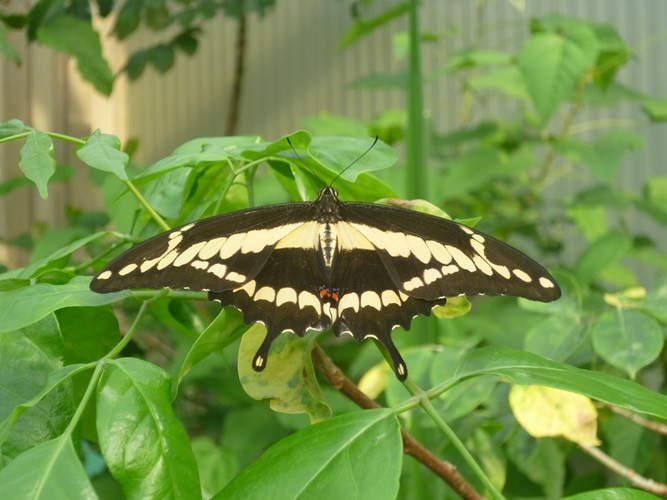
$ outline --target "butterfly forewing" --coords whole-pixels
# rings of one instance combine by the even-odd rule
[[[399,208],[372,204],[344,203],[341,208],[342,215],[354,229],[364,234],[377,250],[389,274],[398,288],[408,295],[430,300],[461,295],[509,295],[547,302],[560,298],[560,290],[554,279],[542,266],[519,251],[487,235],[446,219]]]
[[[92,281],[90,289],[103,293],[132,288],[171,288],[209,291],[209,299],[237,307],[243,312],[246,323],[261,322],[267,327],[267,335],[252,363],[256,370],[264,369],[272,341],[285,330],[302,335],[309,329],[320,330],[333,329],[336,334],[349,333],[358,341],[371,337],[385,345],[392,359],[397,377],[403,381],[408,371],[389,334],[397,325],[407,330],[416,315],[428,315],[433,308],[446,302],[446,298],[466,294],[509,295],[547,302],[559,298],[560,288],[544,268],[520,252],[489,236],[448,220],[404,209],[371,204],[339,202],[335,189],[323,188],[316,202],[279,205],[236,212],[192,223],[155,237],[129,250],[108,264]]]
[[[93,291],[104,293],[137,288],[163,288],[222,291],[235,288],[246,283],[261,270],[277,244],[312,217],[312,204],[300,203],[280,205],[237,212],[209,218],[185,225],[147,240],[127,251],[112,261],[96,276],[90,285]]]

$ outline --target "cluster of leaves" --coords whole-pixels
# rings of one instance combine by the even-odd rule
[[[93,21],[94,15],[104,18],[115,16],[112,34],[119,40],[125,40],[142,26],[154,32],[164,33],[164,40],[137,51],[131,55],[122,69],[131,80],[137,79],[148,65],[163,74],[173,67],[178,51],[190,56],[195,53],[206,22],[220,13],[235,19],[252,11],[263,17],[274,4],[276,0],[226,0],[219,2],[204,0],[173,2],[162,0],[128,0],[118,6],[111,0],[98,0],[94,2],[79,0],[68,2],[57,0],[39,0],[22,12],[14,10],[5,12],[0,4],[0,55],[21,64],[20,52],[8,41],[8,34],[13,30],[25,31],[29,42],[35,42],[71,56],[77,61],[77,67],[82,77],[96,88],[103,95],[110,95],[113,87],[114,74],[102,51],[99,34]]]
[[[443,187],[438,201],[456,216],[483,215],[482,229],[542,250],[557,267],[554,272],[565,293],[559,302],[545,305],[500,298],[475,304],[474,313],[443,321],[432,318],[416,321],[412,332],[393,334],[410,368],[413,384],[399,385],[369,345],[342,344],[326,335],[318,339],[340,367],[387,408],[361,412],[331,389],[318,386],[309,354],[313,339],[283,335],[274,346],[266,372],[250,371],[250,360],[263,331],[243,325],[239,312],[191,303],[205,295],[187,292],[124,292],[100,296],[89,291],[90,274],[123,249],[162,230],[210,215],[286,199],[312,200],[320,187],[367,148],[368,139],[294,133],[289,137],[311,170],[306,170],[283,139],[269,143],[256,136],[192,140],[144,171],[131,165],[117,138],[97,132],[82,140],[34,130],[15,119],[0,125],[0,142],[25,139],[18,165],[46,198],[49,183],[68,176],[53,160],[53,137],[78,143],[77,157],[91,167],[106,202],[106,217],[73,217],[70,231],[50,230],[37,242],[29,266],[0,273],[0,312],[2,403],[0,407],[0,496],[39,496],[41,492],[59,491],[71,498],[113,495],[118,487],[129,497],[215,495],[227,497],[330,495],[394,497],[401,487],[407,497],[445,497],[453,493],[437,478],[403,463],[400,422],[440,458],[452,461],[471,484],[492,494],[556,497],[609,485],[602,466],[585,476],[575,466],[584,458],[561,435],[585,448],[597,444],[596,422],[606,454],[636,471],[665,483],[665,455],[658,436],[606,410],[598,415],[588,400],[567,398],[551,389],[564,390],[663,421],[667,418],[662,352],[667,321],[667,285],[657,278],[649,289],[642,286],[630,259],[643,262],[656,276],[667,267],[653,240],[633,234],[622,220],[629,208],[667,224],[663,177],[649,179],[642,194],[622,190],[615,181],[622,153],[641,142],[631,132],[613,132],[584,142],[573,139],[576,115],[588,104],[609,104],[620,98],[640,102],[650,119],[660,119],[661,103],[615,83],[615,68],[628,60],[629,51],[611,27],[561,18],[547,18],[533,23],[531,36],[518,56],[486,51],[465,52],[452,59],[441,72],[463,78],[467,100],[498,92],[514,98],[523,111],[524,121],[494,120],[433,137],[434,163],[443,166],[430,174],[432,183]],[[397,158],[392,149],[381,143],[335,182],[342,199],[368,201],[397,196],[393,189],[368,172],[389,167]],[[581,165],[591,173],[591,182],[570,200],[550,200],[545,188]],[[388,112],[370,125],[391,141],[408,136],[403,123]],[[358,21],[348,43],[407,11],[398,7],[375,21]],[[312,127],[329,130],[340,126],[341,120],[311,121]],[[0,195],[25,185],[19,178],[0,185]],[[559,131],[552,117],[567,105]],[[570,237],[576,230],[582,250],[571,249]],[[272,411],[244,395],[271,400]],[[563,426],[566,415],[580,416],[578,425]],[[643,498],[637,491],[625,490],[626,498]],[[263,175],[259,165],[268,165],[272,176]],[[315,425],[291,413],[306,413]],[[110,221],[118,233],[101,229]],[[431,389],[420,394],[414,384]]]

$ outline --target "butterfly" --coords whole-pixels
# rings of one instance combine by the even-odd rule
[[[333,330],[336,335],[351,334],[358,342],[373,337],[387,349],[398,380],[406,380],[408,369],[390,336],[395,326],[408,330],[413,318],[419,315],[430,315],[433,308],[444,305],[448,298],[463,295],[511,295],[544,302],[554,301],[562,295],[557,282],[541,265],[519,251],[488,235],[444,218],[393,206],[341,201],[335,188],[328,186],[321,189],[316,201],[283,204],[247,209],[199,220],[153,237],[130,249],[107,264],[93,279],[90,286],[93,291],[103,293],[140,288],[167,288],[206,291],[210,300],[240,309],[247,324],[262,322],[268,331],[251,364],[257,372],[265,369],[272,342],[282,333],[288,331],[301,336],[308,330]]]

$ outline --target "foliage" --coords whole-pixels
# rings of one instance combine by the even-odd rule
[[[439,458],[453,463],[471,486],[492,495],[549,497],[618,495],[629,498],[646,498],[640,490],[607,486],[649,486],[642,476],[666,483],[664,438],[653,431],[666,421],[664,334],[667,321],[667,259],[654,238],[632,232],[628,212],[650,218],[659,228],[667,224],[667,177],[648,178],[641,193],[630,192],[617,183],[623,155],[643,144],[635,130],[607,130],[581,137],[588,124],[576,121],[585,108],[629,101],[644,111],[648,120],[665,120],[659,101],[617,82],[617,70],[629,60],[630,51],[611,26],[554,16],[532,21],[530,37],[517,55],[474,49],[453,56],[433,77],[457,78],[464,86],[460,129],[430,136],[429,184],[443,186],[433,199],[457,216],[483,216],[478,228],[544,255],[565,293],[560,301],[548,305],[500,298],[475,302],[471,313],[459,303],[457,313],[416,320],[411,333],[393,333],[412,372],[405,386],[397,382],[368,345],[356,346],[322,335],[316,339],[350,378],[356,379],[387,408],[361,411],[317,380],[308,351],[315,339],[282,335],[271,355],[269,379],[236,376],[249,368],[253,336],[236,311],[203,304],[204,293],[142,291],[100,295],[89,292],[90,274],[130,244],[191,220],[267,202],[314,199],[321,179],[328,183],[364,149],[369,139],[296,132],[289,137],[310,169],[305,168],[283,139],[269,143],[256,136],[191,140],[146,170],[131,165],[117,138],[97,132],[84,139],[64,137],[11,120],[0,125],[0,142],[24,140],[18,164],[45,198],[51,182],[68,177],[53,161],[53,138],[77,143],[77,156],[90,167],[106,202],[106,217],[73,216],[71,231],[50,230],[36,243],[30,265],[0,274],[0,379],[2,383],[0,496],[40,497],[57,488],[65,497],[109,496],[120,487],[126,496],[241,497],[269,494],[291,497],[339,493],[354,496],[452,497],[454,493],[435,473],[428,476],[403,459],[402,425]],[[368,201],[397,196],[378,176],[397,159],[391,147],[381,143],[335,182],[342,199]],[[511,101],[519,112],[474,123],[468,118],[475,103],[497,97]],[[362,126],[391,142],[411,137],[397,112]],[[628,478],[609,479],[604,467],[592,461],[596,439],[609,460],[626,467]],[[357,25],[345,40],[348,45],[409,8]],[[564,201],[552,198],[549,187],[575,177],[580,190]],[[586,396],[567,400],[573,410],[557,412],[563,398],[546,387]],[[563,428],[564,415],[577,411],[587,420]],[[271,398],[273,411],[261,403],[249,401],[244,392]],[[340,126],[341,119],[310,121],[315,129]],[[19,179],[0,185],[1,195],[26,185]],[[543,430],[548,420],[560,416],[557,432]],[[540,430],[520,425],[527,412]],[[319,360],[316,367],[327,376],[332,370]],[[643,428],[624,417],[630,411]],[[118,231],[103,231],[109,221]],[[94,467],[101,456],[107,468]]]
[[[165,0],[127,0],[117,5],[110,0],[82,1],[40,0],[29,5],[25,12],[4,12],[0,5],[0,54],[20,65],[21,59],[19,52],[7,39],[10,30],[25,31],[28,41],[35,42],[76,58],[78,71],[84,79],[93,85],[98,92],[107,96],[111,94],[115,77],[109,63],[103,55],[98,30],[94,23],[94,17],[115,19],[112,34],[119,41],[125,40],[136,32],[142,26],[158,34],[163,40],[132,53],[119,73],[126,73],[130,80],[136,80],[149,65],[162,74],[172,68],[179,52],[189,56],[197,52],[199,39],[205,31],[206,23],[219,13],[237,19],[248,13],[254,12],[263,17],[274,4],[276,0],[227,0],[220,2],[201,0],[182,2],[169,2]]]

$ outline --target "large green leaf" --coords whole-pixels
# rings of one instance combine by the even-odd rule
[[[200,494],[199,474],[187,434],[181,424],[173,414],[170,402],[170,378],[162,369],[144,361],[131,358],[123,358],[107,364],[100,380],[97,398],[97,427],[101,449],[109,469],[129,498],[191,498]]]
[[[3,423],[0,427],[0,442],[7,438],[7,434],[14,425],[14,431],[3,444],[1,456],[3,462],[7,458],[13,458],[38,443],[55,437],[65,429],[74,411],[76,403],[73,398],[71,383],[59,381],[51,384],[50,374],[63,365],[63,343],[55,316],[51,315],[24,328],[0,334],[0,419]],[[48,394],[42,390],[46,387],[50,390]],[[23,417],[16,421],[27,410]]]
[[[652,391],[636,383],[603,373],[590,371],[551,361],[534,354],[503,347],[486,347],[472,352],[462,359],[453,377],[446,383],[449,385],[470,377],[489,374],[497,375],[508,379],[514,383],[525,385],[543,385],[581,394],[617,406],[639,413],[652,415],[663,419],[667,417],[667,396]]]
[[[103,55],[99,35],[93,28],[91,22],[71,15],[61,14],[51,17],[39,27],[37,34],[38,41],[58,51],[72,55],[77,61],[77,67],[83,78],[94,85],[98,92],[106,96],[111,94],[113,83],[113,74],[109,65]]]
[[[40,444],[21,455],[0,471],[0,498],[9,499],[41,499],[45,500],[98,499],[69,436],[63,436]]]
[[[312,498],[395,498],[398,490],[402,459],[402,444],[398,420],[390,410],[378,409],[345,414],[306,428],[276,443],[257,461],[245,469],[214,498],[220,499],[273,498],[279,495],[283,498],[299,499]]]
[[[48,197],[47,185],[48,181],[55,171],[56,163],[54,157],[52,140],[48,135],[40,131],[32,130],[26,138],[25,144],[21,149],[19,155],[19,166],[27,178],[33,181],[36,185],[42,198],[45,199]]]
[[[22,328],[36,322],[50,313],[64,307],[105,305],[124,299],[130,295],[130,291],[125,291],[108,294],[96,294],[89,289],[91,277],[83,276],[77,276],[64,285],[54,285],[42,283],[6,291],[0,291],[0,332],[10,331]]]
[[[571,30],[564,32],[545,32],[534,34],[522,49],[518,57],[518,65],[524,77],[528,91],[538,115],[544,123],[548,121],[555,111],[560,103],[569,97],[575,89],[579,79],[586,70],[590,68],[597,57],[598,50],[596,37],[592,29],[582,24],[572,25]]]

